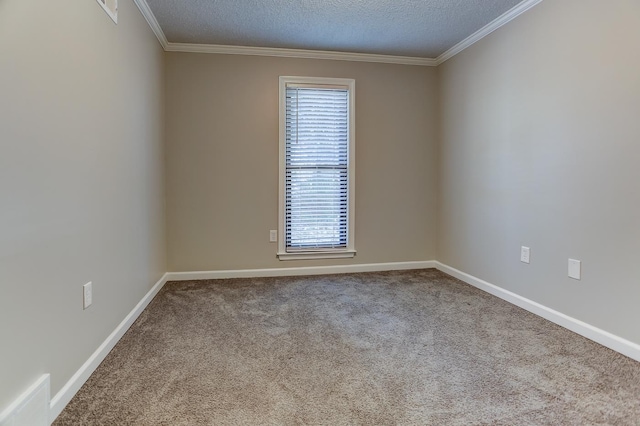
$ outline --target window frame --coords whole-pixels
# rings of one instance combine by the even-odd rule
[[[319,259],[342,258],[352,258],[356,255],[354,231],[355,227],[355,79],[287,76],[279,76],[279,187],[278,210],[279,214],[278,227],[278,246],[277,257],[282,260]],[[349,97],[348,106],[348,137],[347,144],[348,148],[347,173],[347,248],[341,248],[303,251],[298,249],[293,252],[287,252],[285,235],[286,225],[286,213],[285,208],[286,196],[286,88],[288,84],[297,84],[321,87],[326,86],[332,87],[339,86],[347,88]]]

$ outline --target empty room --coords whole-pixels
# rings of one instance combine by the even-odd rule
[[[640,425],[640,3],[636,0],[272,0],[171,1],[167,0],[0,0],[0,426],[81,425]]]

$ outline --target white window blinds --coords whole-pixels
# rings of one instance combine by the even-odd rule
[[[348,247],[349,189],[349,88],[338,86],[317,86],[294,84],[286,84],[285,179],[285,247],[287,252],[343,249]]]

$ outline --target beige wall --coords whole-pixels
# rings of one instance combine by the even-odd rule
[[[130,0],[120,0],[119,25],[115,25],[95,1],[73,0],[64,2],[1,0],[0,11],[0,412],[43,373],[50,373],[54,396],[165,272],[163,156],[163,73],[162,50],[139,11]],[[93,280],[95,304],[83,312],[81,285]]]
[[[435,235],[434,208],[435,191],[436,69],[423,67],[369,63],[206,54],[168,53],[166,57],[168,255],[170,271],[184,271],[287,267],[315,265],[432,260],[434,256]],[[354,259],[325,261],[279,261],[276,257],[277,244],[269,243],[269,230],[277,228],[278,202],[278,77],[282,75],[352,78],[356,79],[356,211],[355,232],[357,255]]]
[[[438,260],[447,264],[629,340],[640,343],[640,189],[640,3],[636,1],[567,0],[546,1],[439,67],[441,91],[442,135],[440,148]],[[567,278],[567,260],[570,256],[583,261],[583,279],[578,281]],[[520,245],[531,246],[531,265],[519,263]]]

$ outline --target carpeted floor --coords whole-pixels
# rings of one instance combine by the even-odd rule
[[[417,270],[328,276],[169,282],[161,291],[53,424],[57,425],[463,425],[482,424],[505,425],[640,425],[640,364],[435,270]]]

